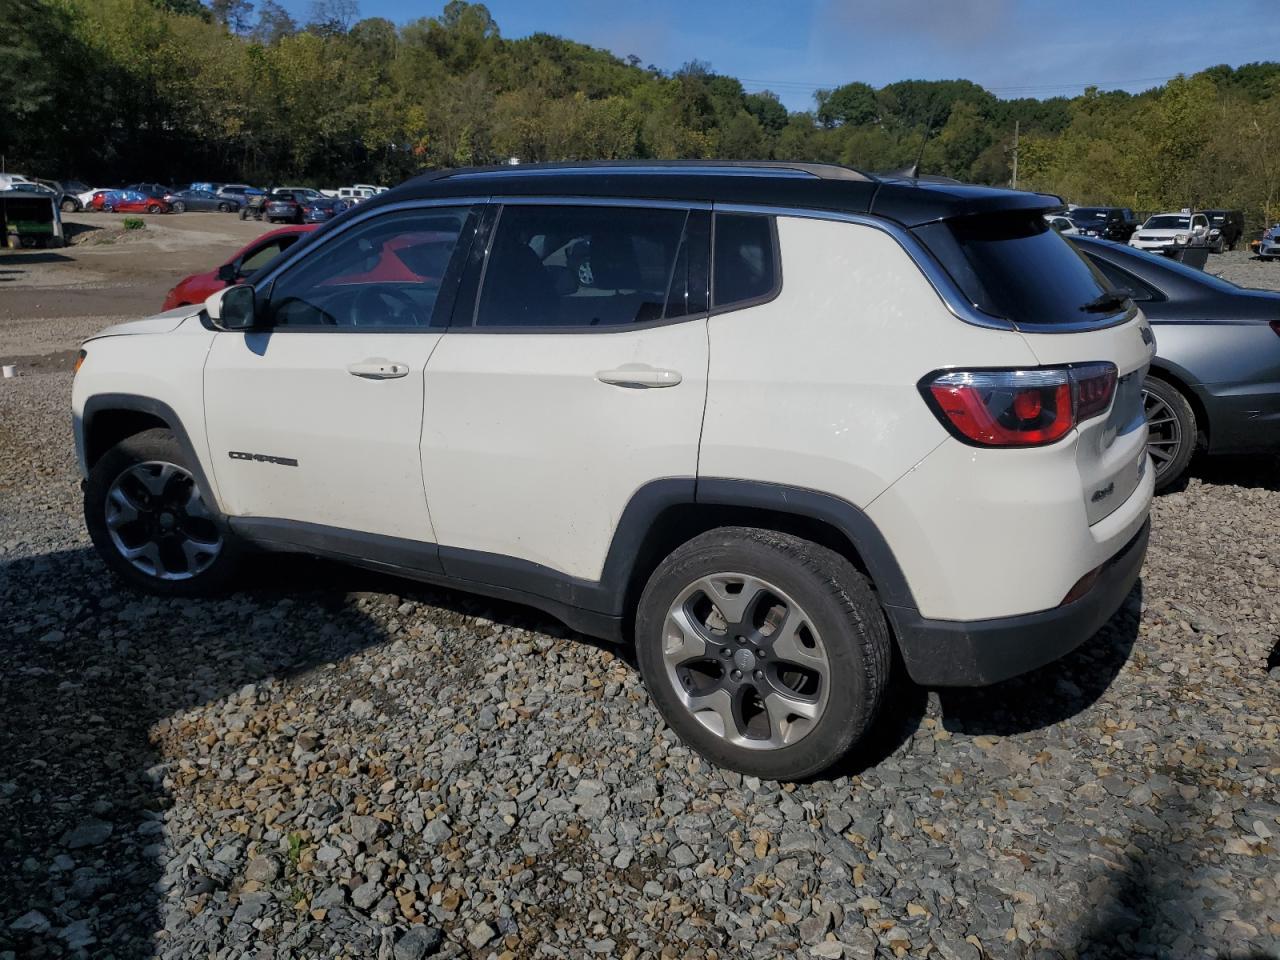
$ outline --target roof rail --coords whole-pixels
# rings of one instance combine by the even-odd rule
[[[869,182],[877,179],[855,169],[833,164],[775,161],[659,160],[612,160],[523,164],[468,168],[430,172],[422,179],[444,179],[530,176],[564,174],[593,175],[689,175],[783,177]]]

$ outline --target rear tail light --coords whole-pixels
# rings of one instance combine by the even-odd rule
[[[945,427],[959,439],[972,445],[994,447],[1021,447],[1046,445],[1058,441],[1080,423],[1106,412],[1114,396],[1118,371],[1112,363],[1092,363],[1069,367],[1016,370],[945,371],[926,378],[921,385],[923,395]]]

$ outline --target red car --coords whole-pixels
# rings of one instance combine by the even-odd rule
[[[296,242],[300,237],[318,228],[314,223],[288,226],[267,232],[238,251],[234,257],[214,270],[189,276],[181,281],[168,292],[162,309],[167,310],[181,306],[202,303],[208,296],[225,287],[251,279],[254,273]]]
[[[97,191],[90,201],[89,208],[95,211],[108,212],[161,214],[171,212],[171,206],[164,198],[150,196],[137,191],[121,190]]]

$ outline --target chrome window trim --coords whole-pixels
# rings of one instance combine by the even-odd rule
[[[1109,318],[1052,324],[1018,323],[982,311],[969,301],[952,278],[921,242],[908,230],[895,222],[868,215],[810,208],[785,207],[768,205],[715,203],[714,210],[723,212],[764,213],[781,216],[852,223],[880,230],[894,239],[920,269],[948,310],[958,319],[972,325],[990,329],[1030,333],[1075,333],[1104,329],[1130,322],[1137,314],[1137,307]]]
[[[495,196],[490,198],[491,203],[504,206],[529,205],[582,206],[617,207],[647,209],[711,210],[713,205],[711,201],[650,199],[641,197],[586,197],[539,195],[522,196]]]

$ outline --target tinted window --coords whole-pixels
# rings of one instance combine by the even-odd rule
[[[451,285],[447,278],[460,237],[470,236],[472,212],[469,208],[435,208],[428,210],[403,211],[375,217],[344,232],[302,258],[272,283],[269,308],[274,325],[286,327],[321,327],[418,328],[447,322],[442,304],[438,310],[437,296]]]
[[[282,237],[269,242],[245,257],[241,263],[239,272],[241,276],[247,279],[275,258],[294,241],[296,237]]]
[[[1106,278],[1114,288],[1127,295],[1136,302],[1150,301],[1158,297],[1156,291],[1135,276],[1104,260],[1090,256],[1090,260],[1094,265]]]
[[[1053,324],[1097,319],[1128,308],[1118,303],[1101,274],[1038,214],[1012,212],[990,215],[956,218],[916,228],[915,232],[938,259],[973,305],[985,312],[1018,323]]]
[[[714,252],[713,304],[716,309],[730,309],[773,296],[778,286],[779,276],[773,217],[759,215],[718,214],[715,219]]]
[[[476,326],[588,327],[625,325],[673,318],[705,308],[705,296],[691,289],[705,273],[705,232],[699,254],[696,216],[684,210],[590,206],[512,205],[504,207],[498,219],[475,315]]]

